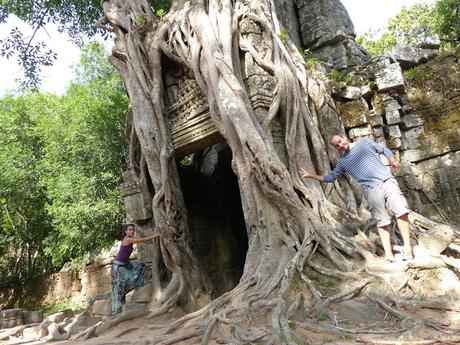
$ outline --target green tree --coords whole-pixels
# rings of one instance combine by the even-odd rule
[[[442,40],[443,40],[454,45],[460,44],[460,0],[438,0],[435,5],[436,14],[439,19],[437,23],[437,30]]]
[[[65,32],[73,43],[81,47],[88,42],[88,38],[98,35],[104,39],[111,37],[107,31],[100,28],[104,26],[103,15],[99,0],[1,0],[0,5],[0,24],[6,21],[10,15],[14,15],[28,24],[34,29],[30,37],[25,35],[17,28],[13,28],[6,37],[0,37],[0,55],[10,58],[16,57],[19,65],[23,67],[24,79],[20,82],[24,86],[36,90],[41,82],[40,73],[43,67],[51,65],[58,57],[56,53],[48,48],[45,42],[35,40],[36,31],[43,30],[49,22],[57,25],[59,32]],[[149,0],[149,4],[153,10],[169,10],[170,0]]]
[[[107,61],[107,57],[102,46],[91,43],[83,49],[81,63],[76,69],[77,77],[63,97],[50,94],[30,93],[4,97],[0,102],[0,206],[0,264],[1,276],[17,279],[28,278],[58,269],[67,261],[76,258],[97,247],[105,247],[113,243],[123,218],[120,192],[121,178],[125,163],[126,143],[124,132],[125,120],[128,109],[128,101],[121,80]]]
[[[97,247],[105,246],[113,240],[119,231],[123,216],[119,186],[122,182],[122,172],[125,164],[126,140],[124,133],[125,120],[128,109],[128,102],[121,80],[106,60],[106,56],[101,45],[91,44],[83,50],[81,65],[77,70],[77,79],[69,88],[66,95],[60,98],[58,103],[53,104],[48,111],[42,111],[47,115],[41,117],[38,127],[46,139],[44,146],[45,158],[42,163],[48,198],[53,202],[46,208],[52,218],[52,224],[55,231],[51,240],[52,245],[47,248],[58,266],[71,258],[81,257],[85,253]]]
[[[373,56],[377,56],[389,50],[396,45],[406,45],[419,43],[434,40],[440,40],[442,44],[442,49],[455,47],[460,41],[460,0],[438,0],[433,4],[421,3],[415,4],[410,7],[405,7],[394,17],[389,20],[387,28],[379,31],[369,31],[357,37],[357,42],[361,45]]]
[[[46,210],[46,192],[41,179],[41,173],[39,163],[43,156],[42,147],[43,139],[36,130],[35,106],[44,100],[42,96],[33,97],[29,95],[17,98],[8,96],[0,100],[0,227],[0,276],[14,280],[30,278],[38,273],[49,270],[48,262],[43,255],[42,242],[51,231],[50,218]]]

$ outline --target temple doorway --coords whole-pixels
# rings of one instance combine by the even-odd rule
[[[232,289],[237,285],[242,275],[248,246],[248,241],[237,178],[231,168],[231,151],[226,144],[221,143],[182,158],[179,170],[180,177],[190,229],[191,241],[191,248],[208,274],[214,286],[213,299]]]

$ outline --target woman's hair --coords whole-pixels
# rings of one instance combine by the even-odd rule
[[[127,225],[126,223],[124,227],[125,229],[126,230],[130,227],[136,228],[136,225],[133,223],[128,223]]]

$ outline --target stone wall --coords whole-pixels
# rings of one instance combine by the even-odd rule
[[[447,54],[404,72],[400,67],[408,64],[402,64],[393,56],[384,56],[374,59],[358,69],[352,69],[349,74],[353,85],[336,90],[341,119],[345,129],[351,139],[356,140],[368,137],[389,147],[401,161],[403,167],[396,175],[412,209],[427,217],[459,225],[460,221],[460,91],[460,72],[459,51],[455,54]]]
[[[63,270],[48,277],[38,278],[26,284],[12,288],[5,288],[0,291],[0,309],[19,305],[24,308],[33,309],[39,308],[46,305],[53,305],[63,300],[68,302],[85,304],[101,298],[109,298],[111,293],[111,278],[110,273],[111,263],[119,243],[117,243],[112,249],[101,254],[106,259],[95,261],[79,271],[69,270]]]

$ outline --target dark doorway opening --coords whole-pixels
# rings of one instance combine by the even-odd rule
[[[231,168],[231,151],[226,144],[217,144],[182,160],[179,169],[180,178],[189,221],[192,249],[208,274],[214,286],[213,299],[230,290],[237,285],[242,275],[248,246],[248,241],[237,178]]]

